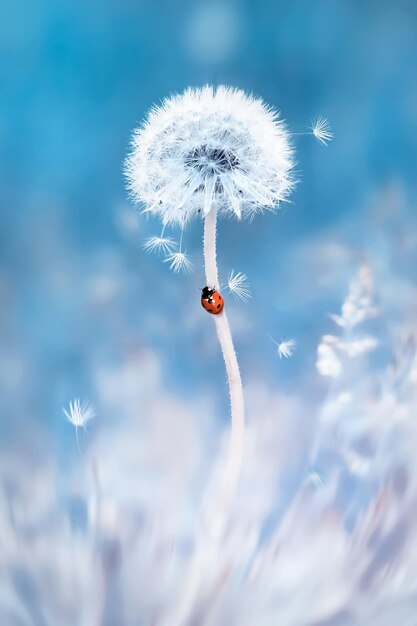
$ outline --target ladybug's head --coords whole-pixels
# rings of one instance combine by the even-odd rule
[[[216,290],[212,289],[211,289],[207,286],[205,286],[202,290],[202,292],[201,297],[205,299],[210,298],[214,292]]]

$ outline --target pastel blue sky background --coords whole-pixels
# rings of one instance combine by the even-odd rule
[[[218,566],[230,573],[206,625],[276,626],[318,626],[415,624],[417,551],[415,450],[417,265],[416,174],[417,152],[417,3],[413,0],[274,0],[35,0],[3,0],[0,9],[0,567],[0,623],[9,626],[98,624],[128,626],[169,623],[181,593],[198,525],[202,497],[229,427],[228,391],[212,319],[199,306],[203,282],[201,221],[193,221],[183,239],[196,267],[192,275],[173,275],[161,259],[143,252],[142,241],[161,230],[158,223],[136,212],[127,198],[122,170],[131,133],[153,103],[188,86],[226,83],[254,93],[281,111],[293,133],[304,132],[318,114],[330,119],[335,138],[326,148],[310,136],[294,136],[299,182],[289,204],[250,223],[219,220],[218,257],[223,285],[231,269],[247,273],[254,297],[247,305],[225,298],[244,381],[248,426],[243,475],[230,515],[232,529]],[[333,320],[361,266],[365,305],[379,316],[345,334]],[[98,413],[76,447],[73,428],[61,411],[74,396],[92,402]],[[316,371],[317,348],[324,334],[323,347],[337,350],[342,362],[340,377],[332,380]],[[294,337],[299,345],[292,359],[279,360],[268,333],[278,340]],[[373,345],[366,354],[350,354],[365,341]]]
[[[251,223],[220,222],[219,259],[223,281],[232,268],[247,273],[254,297],[249,305],[228,304],[244,378],[295,391],[304,380],[304,393],[318,399],[324,389],[313,373],[319,336],[331,329],[327,314],[337,310],[362,259],[377,258],[382,270],[389,265],[392,233],[413,224],[416,187],[417,84],[415,80],[417,8],[413,1],[326,2],[211,1],[181,2],[160,1],[56,2],[41,0],[35,3],[3,2],[0,35],[1,274],[0,289],[2,356],[0,367],[3,430],[18,431],[33,418],[54,433],[62,405],[75,395],[89,398],[111,419],[96,392],[95,371],[106,362],[116,368],[131,354],[148,348],[159,356],[165,387],[197,402],[203,393],[210,395],[219,422],[227,417],[227,395],[211,320],[200,311],[199,290],[203,282],[201,259],[201,223],[195,221],[184,236],[197,268],[192,277],[174,276],[159,259],[145,254],[140,244],[148,235],[159,232],[159,224],[136,214],[126,198],[122,168],[131,131],[154,102],[189,85],[227,83],[255,93],[280,110],[294,132],[302,132],[318,114],[330,119],[336,138],[327,148],[307,136],[295,137],[300,182],[291,201],[279,214],[263,216]],[[295,336],[300,346],[292,361],[277,360],[268,332],[278,339]],[[413,265],[404,259],[400,272],[413,275]]]

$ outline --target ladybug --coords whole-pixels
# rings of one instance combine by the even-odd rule
[[[210,313],[215,315],[221,313],[224,307],[224,302],[223,298],[219,292],[206,286],[202,290],[201,299],[201,303],[204,309]]]

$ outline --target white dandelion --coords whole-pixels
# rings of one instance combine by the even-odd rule
[[[62,409],[69,422],[75,427],[77,446],[81,453],[78,437],[78,429],[81,427],[85,429],[88,422],[96,416],[96,412],[93,406],[87,402],[81,403],[80,399],[77,398],[72,401],[69,404],[68,410],[64,408]]]
[[[172,253],[176,246],[175,242],[172,238],[166,237],[162,236],[153,236],[149,238],[144,242],[143,247],[147,252],[160,252],[164,254],[168,254]]]
[[[284,358],[288,358],[292,357],[297,344],[296,340],[292,338],[288,339],[278,342],[269,335],[269,337],[272,341],[277,347],[277,353],[281,359]]]
[[[293,157],[286,128],[278,113],[259,100],[239,90],[222,86],[215,88],[207,86],[201,89],[188,89],[184,93],[165,100],[161,106],[152,109],[145,124],[134,132],[132,150],[126,161],[125,168],[129,188],[134,199],[144,205],[147,212],[159,215],[165,224],[172,222],[183,224],[192,216],[202,211],[205,216],[213,207],[219,212],[233,214],[238,218],[250,215],[261,207],[272,208],[287,198],[293,186],[291,173]]]
[[[186,252],[179,251],[169,255],[164,261],[170,264],[170,268],[176,273],[182,272],[186,273],[190,273],[193,268],[193,264],[190,258]]]
[[[311,132],[316,138],[320,142],[325,145],[333,139],[333,133],[330,124],[328,120],[324,118],[319,116],[312,123],[311,127]]]
[[[252,296],[250,287],[247,283],[247,276],[243,273],[239,272],[235,274],[233,269],[229,276],[228,285],[228,289],[232,295],[236,296],[236,297],[246,303]]]
[[[134,132],[131,152],[126,160],[125,169],[129,189],[134,200],[142,204],[145,211],[160,216],[163,225],[178,224],[183,229],[188,220],[197,214],[204,218],[204,257],[206,285],[218,291],[220,285],[216,257],[217,214],[250,218],[266,209],[272,210],[287,199],[294,185],[292,170],[294,162],[288,132],[278,113],[260,100],[239,90],[222,86],[215,88],[207,86],[201,89],[188,89],[184,93],[165,100],[161,106],[153,108],[144,124]],[[188,622],[199,578],[204,570],[200,563],[207,553],[205,537],[219,537],[225,532],[229,510],[234,497],[241,469],[245,429],[243,392],[240,372],[225,309],[220,313],[213,316],[226,367],[231,401],[231,430],[221,489],[206,521],[204,532],[196,543],[194,557],[178,607],[178,613],[171,621],[172,626]],[[174,271],[188,270],[189,260],[180,243],[179,251],[171,254],[165,260]]]

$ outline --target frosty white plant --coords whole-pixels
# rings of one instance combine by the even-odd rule
[[[292,174],[293,158],[288,133],[277,112],[259,100],[239,90],[221,86],[216,89],[208,86],[201,89],[189,89],[184,93],[165,100],[161,106],[152,109],[145,123],[134,132],[131,152],[126,162],[126,173],[132,197],[145,206],[144,210],[161,218],[164,227],[169,224],[177,224],[183,229],[189,218],[200,214],[204,219],[204,258],[206,282],[209,289],[219,290],[220,286],[216,258],[216,227],[218,214],[239,218],[252,216],[267,209],[273,210],[281,201],[286,200],[293,186]],[[217,513],[214,534],[219,537],[223,531],[227,511],[235,491],[240,471],[244,440],[244,402],[240,372],[226,313],[225,311],[213,316],[226,367],[231,401],[231,434],[222,492],[219,496],[219,509]],[[172,270],[189,269],[189,261],[180,244],[179,251],[168,257]],[[248,297],[247,288],[242,292],[242,281],[240,281],[240,293]],[[235,292],[239,284],[235,279]]]

